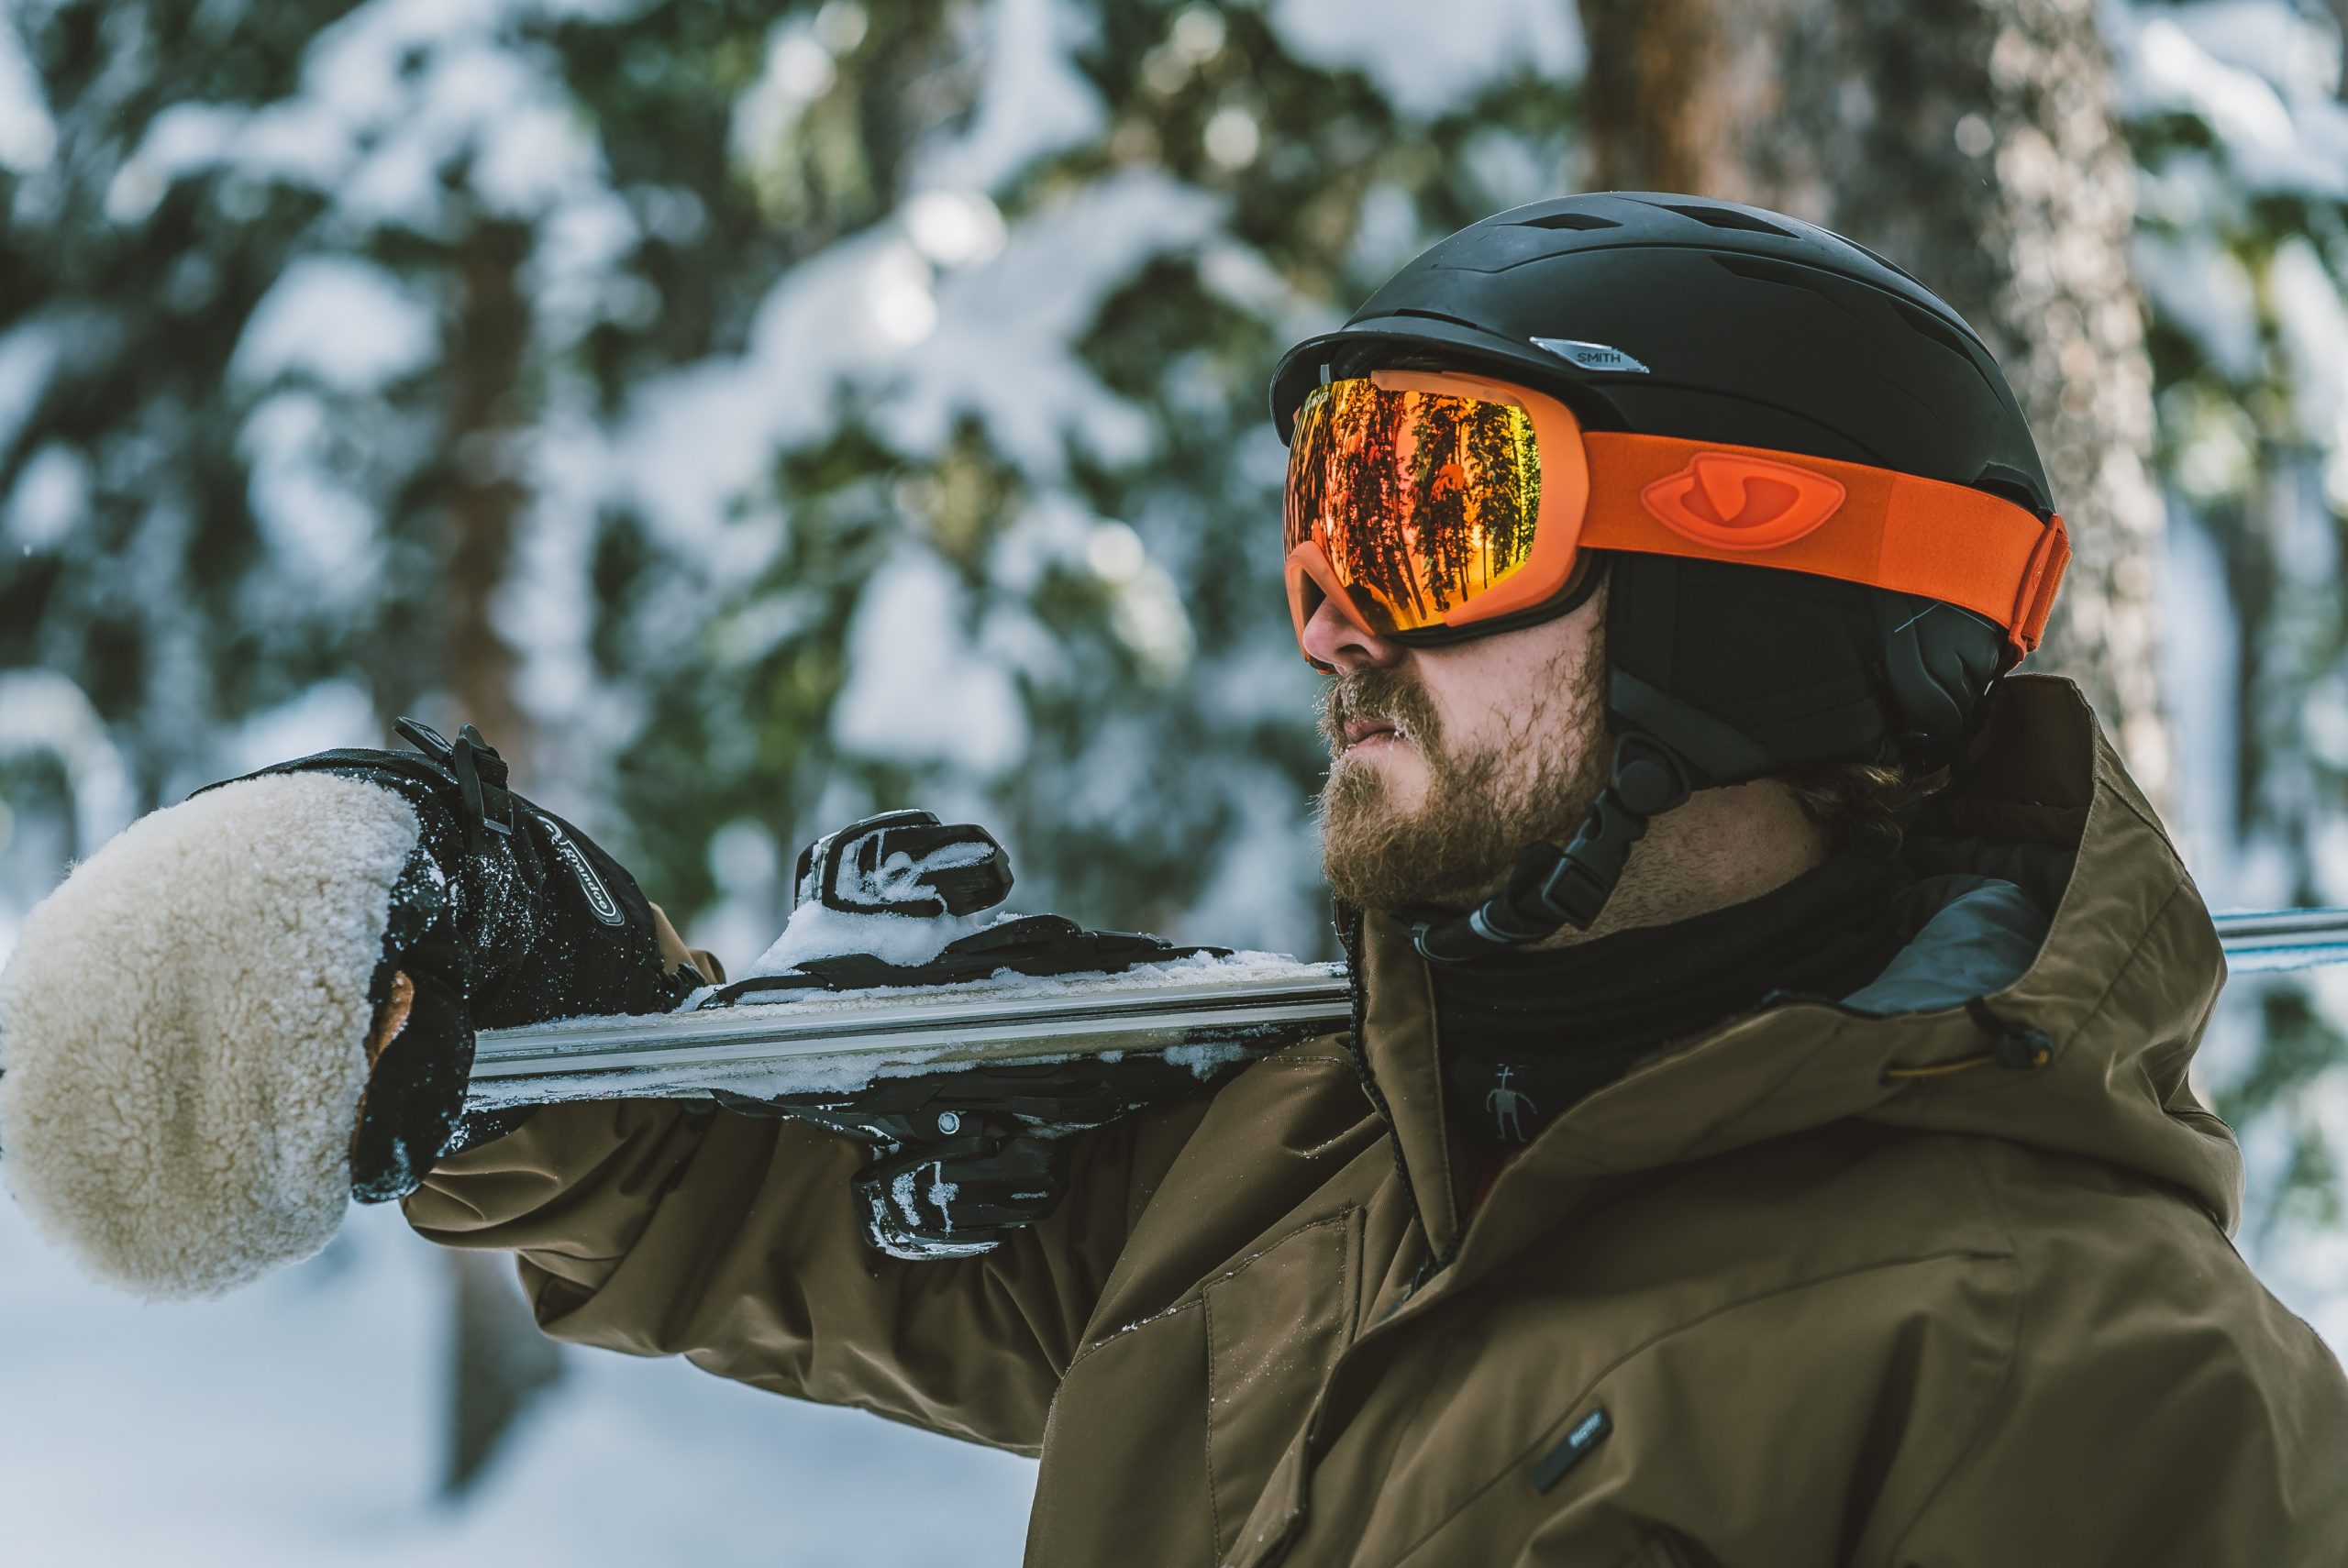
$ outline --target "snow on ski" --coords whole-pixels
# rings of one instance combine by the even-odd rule
[[[797,994],[792,1000],[688,1010],[664,1015],[571,1020],[482,1033],[477,1040],[471,1101],[482,1110],[558,1099],[695,1093],[712,1088],[760,1096],[858,1089],[873,1081],[977,1065],[1155,1054],[1201,1072],[1321,1033],[1346,1021],[1350,1005],[1343,965],[1303,963],[1265,954],[1145,965],[1113,975],[1036,977],[1018,976],[951,985]]]
[[[1154,1054],[1202,1072],[1346,1025],[1351,1006],[1345,966],[1254,954],[1224,958],[1193,957],[1105,976],[1003,978],[925,988],[899,987],[843,993],[798,993],[791,1000],[694,1009],[664,1015],[572,1020],[481,1033],[477,1043],[471,1101],[482,1110],[570,1099],[700,1095],[715,1088],[750,1096],[851,1091],[884,1077],[925,1076],[970,1066]],[[2348,909],[2229,912],[2213,917],[2233,974],[2272,973],[2348,963]]]

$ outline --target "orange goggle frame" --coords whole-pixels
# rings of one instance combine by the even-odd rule
[[[1771,567],[1914,594],[1968,609],[2003,628],[2016,659],[2038,646],[2070,552],[2065,525],[1977,489],[1873,467],[1804,455],[1656,436],[1586,431],[1562,401],[1514,383],[1452,372],[1380,370],[1316,388],[1296,417],[1287,484],[1285,580],[1298,638],[1324,596],[1362,634],[1407,642],[1447,642],[1566,597],[1583,549],[1621,550]]]

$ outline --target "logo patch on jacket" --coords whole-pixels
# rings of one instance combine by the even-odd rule
[[[1575,1422],[1559,1443],[1534,1463],[1530,1475],[1538,1491],[1545,1493],[1555,1486],[1613,1430],[1609,1413],[1599,1406]]]

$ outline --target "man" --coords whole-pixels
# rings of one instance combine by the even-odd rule
[[[2185,1079],[2223,974],[2211,923],[2153,815],[2067,682],[2002,675],[2043,626],[2065,547],[2034,449],[1998,369],[1957,316],[1913,280],[1833,235],[1773,214],[1686,197],[1616,194],[1541,204],[1474,225],[1413,262],[1342,330],[1298,347],[1275,378],[1274,412],[1290,443],[1288,591],[1303,653],[1329,672],[1325,858],[1355,980],[1355,1027],[1074,1139],[1058,1206],[981,1257],[908,1263],[876,1254],[841,1198],[867,1151],[805,1123],[643,1100],[562,1105],[439,1162],[406,1202],[416,1229],[447,1244],[512,1249],[546,1330],[1042,1456],[1028,1559],[1036,1563],[1810,1565],[2333,1563],[2348,1545],[2348,1386],[2326,1348],[2265,1293],[2229,1247],[2241,1173],[2234,1143]],[[456,747],[431,779],[365,758],[216,791],[334,785],[413,807],[439,883],[377,851],[369,865],[404,927],[342,1017],[380,1053],[349,1168],[377,1195],[408,1189],[446,1133],[451,1040],[634,976],[604,1007],[654,1007],[689,956],[615,866],[591,859],[630,948],[579,914],[532,905],[539,939],[487,952],[501,881],[467,892],[535,818],[475,779],[473,846],[459,846],[446,784],[479,766]],[[470,957],[454,983],[417,933],[444,921],[426,886],[452,887]]]

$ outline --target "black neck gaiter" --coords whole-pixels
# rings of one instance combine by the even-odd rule
[[[1889,909],[1907,875],[1896,860],[1852,854],[1834,857],[1763,897],[1667,925],[1634,928],[1563,948],[1502,952],[1468,963],[1431,966],[1446,1098],[1454,1128],[1473,1146],[1488,1151],[1527,1143],[1565,1110],[1661,1047],[1759,1007],[1773,992],[1838,999],[1877,977],[1902,944]]]

